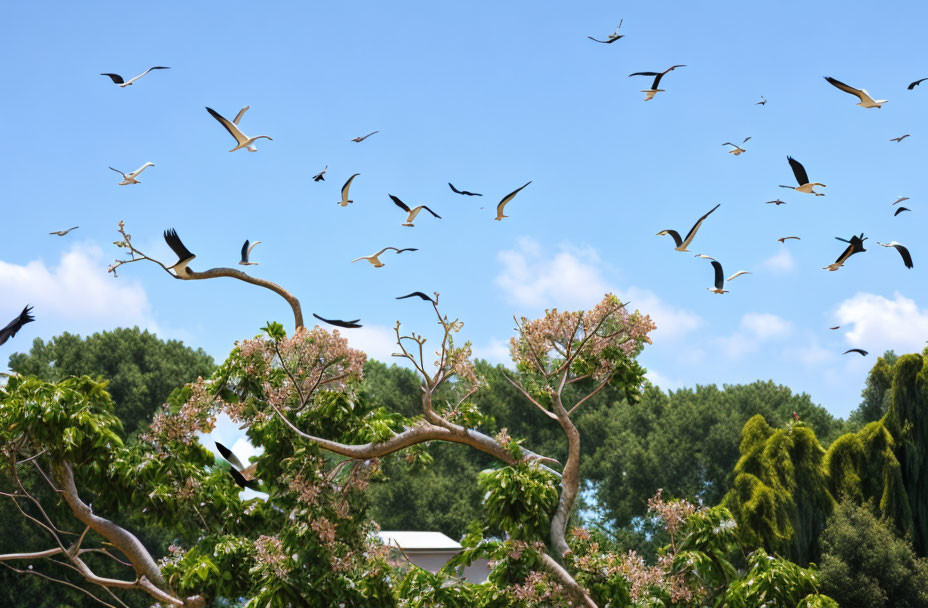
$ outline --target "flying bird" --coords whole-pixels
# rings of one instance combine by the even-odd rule
[[[910,253],[906,247],[895,241],[889,243],[885,243],[877,242],[877,244],[886,247],[894,247],[899,253],[903,260],[905,267],[910,269],[913,268],[913,264],[912,259]]]
[[[122,175],[123,179],[118,185],[128,185],[141,183],[136,179],[148,166],[155,166],[152,162],[147,162],[138,169],[127,174],[112,167],[108,167],[112,170]]]
[[[503,218],[510,217],[505,215],[504,215],[503,211],[505,206],[523,189],[533,182],[529,181],[522,186],[518,188],[512,192],[503,197],[501,201],[497,204],[497,215],[494,219],[500,222]]]
[[[110,73],[101,73],[100,75],[108,76],[114,84],[116,84],[122,88],[132,85],[135,81],[149,73],[150,71],[155,70],[170,69],[169,67],[161,66],[154,66],[142,73],[126,81],[118,74]]]
[[[896,142],[900,142],[906,138],[911,136],[909,135],[911,134],[905,134],[903,135],[898,137],[892,138],[888,141]]]
[[[75,229],[79,228],[79,226],[75,226],[64,230],[57,230],[59,231],[50,232],[49,235],[65,236],[66,235],[71,231]]]
[[[459,190],[456,188],[449,182],[448,184],[452,191],[458,194],[469,196],[483,196],[482,194],[476,193],[471,192],[466,190]]]
[[[907,87],[908,90],[912,90],[916,87],[922,82],[926,80],[928,80],[928,78],[923,78],[910,83]]]
[[[779,199],[775,199],[777,200],[766,201],[765,204],[773,204],[777,206],[782,205],[787,203]]]
[[[685,238],[681,240],[679,233],[677,231],[670,229],[663,230],[656,234],[659,236],[666,235],[671,236],[675,243],[675,250],[683,252],[689,251],[687,248],[694,238],[696,233],[704,220],[720,206],[720,204],[718,204],[701,217],[699,219],[693,226],[687,234]]]
[[[889,100],[881,99],[875,101],[865,89],[857,89],[846,84],[831,77],[826,76],[824,79],[837,88],[847,93],[857,96],[861,100],[857,105],[866,108],[879,108],[885,103]]]
[[[836,330],[840,328],[840,326],[833,326],[828,328],[831,330]]]
[[[625,36],[618,33],[622,25],[622,21],[621,18],[619,24],[613,33],[608,35],[607,40],[599,40],[591,36],[586,36],[590,39],[596,42],[606,44],[610,44]]]
[[[894,214],[894,216],[896,216],[905,211],[912,211],[908,208],[903,206],[902,207],[898,207]]]
[[[324,169],[319,173],[312,177],[313,181],[317,182],[321,181],[325,181],[324,174],[326,173],[328,165],[326,165]]]
[[[798,187],[783,185],[779,187],[793,189],[800,192],[813,194],[817,196],[824,196],[824,193],[819,193],[814,191],[815,186],[827,187],[823,184],[819,183],[810,183],[806,171],[801,163],[800,163],[788,155],[788,161],[796,179],[799,184]]]
[[[401,249],[391,246],[384,248],[372,255],[359,257],[352,261],[352,263],[362,260],[365,260],[372,264],[375,268],[379,268],[385,265],[378,259],[380,255],[389,250],[394,250],[399,254],[405,251],[417,251],[417,248],[405,248]]]
[[[349,203],[353,203],[353,200],[348,200],[350,186],[354,178],[361,174],[356,173],[350,176],[343,186],[341,190],[341,200],[336,203],[342,206],[342,207],[346,207]]]
[[[909,200],[909,197],[903,196],[901,197],[900,197],[895,201],[891,204],[894,205],[904,201]]]
[[[374,134],[379,133],[379,131],[374,130],[376,131],[371,132],[366,135],[354,138],[351,141],[359,143],[363,141]]]
[[[714,260],[710,262],[714,269],[714,287],[706,288],[710,291],[717,294],[721,294],[728,293],[728,291],[723,289],[724,283],[724,276],[721,264],[717,261]]]
[[[10,338],[14,337],[19,330],[27,323],[34,321],[34,316],[30,314],[33,307],[28,305],[27,305],[18,316],[14,319],[2,329],[0,329],[0,346],[7,342]]]
[[[414,227],[413,222],[421,210],[426,210],[436,218],[441,219],[441,217],[425,205],[420,205],[412,209],[397,197],[391,194],[388,194],[389,198],[399,207],[408,213],[406,222],[402,223],[402,226],[410,227]]]
[[[854,348],[846,351],[842,354],[847,354],[853,352],[859,353],[862,356],[867,356],[869,352],[858,348]]]
[[[241,259],[238,265],[257,265],[258,263],[249,261],[250,256],[251,252],[257,244],[261,244],[261,241],[257,241],[251,244],[249,240],[246,240],[243,245],[241,251]]]
[[[852,236],[850,240],[845,239],[838,237],[834,237],[838,240],[849,244],[848,246],[841,254],[834,263],[822,268],[831,271],[836,271],[854,254],[867,251],[863,246],[863,241],[867,240],[861,232],[861,236]]]
[[[328,324],[339,327],[346,328],[359,328],[363,326],[358,323],[361,319],[357,319],[350,321],[339,320],[333,319],[327,319],[320,316],[313,312],[313,316],[322,321]]]
[[[174,270],[175,274],[178,278],[184,279],[188,278],[188,274],[193,273],[187,266],[196,256],[189,251],[183,244],[179,238],[174,228],[164,231],[164,240],[172,250],[178,257],[178,261],[172,266],[168,267],[169,270]]]
[[[780,243],[785,243],[786,240],[791,239],[797,240],[801,240],[800,237],[796,236],[785,236],[787,237],[782,237],[777,239]]]
[[[264,135],[250,137],[243,133],[238,127],[239,122],[244,114],[251,106],[245,106],[239,112],[235,119],[231,122],[214,110],[208,107],[206,109],[210,115],[214,117],[233,137],[236,141],[237,145],[229,151],[232,152],[246,147],[251,152],[256,152],[258,148],[253,144],[259,139],[263,138],[273,142],[271,137]]]
[[[698,257],[704,259],[713,260],[716,259],[712,257],[704,254],[695,254],[694,257]]]
[[[762,95],[761,97],[761,101],[755,103],[754,105],[766,105],[767,101]]]
[[[396,299],[404,299],[412,297],[418,297],[423,300],[431,302],[434,304],[435,302],[432,298],[428,296],[424,293],[419,291],[416,291],[409,294],[395,298]]]
[[[657,93],[665,90],[658,88],[660,81],[665,74],[679,67],[687,67],[681,63],[680,65],[675,65],[660,73],[654,72],[638,72],[630,74],[629,77],[638,75],[641,76],[654,76],[654,78],[651,89],[647,90],[642,90],[646,95],[644,100],[646,101],[652,99]]]
[[[730,142],[726,142],[722,144],[723,146],[728,145],[734,148],[728,151],[728,152],[736,156],[746,151],[739,145],[734,144]],[[741,144],[742,145],[752,138],[749,136],[742,141]]]

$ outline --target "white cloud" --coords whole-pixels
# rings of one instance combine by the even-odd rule
[[[62,255],[57,266],[49,266],[41,259],[31,261],[24,265],[12,264],[0,261],[0,294],[4,295],[3,304],[18,308],[28,303],[34,305],[37,318],[41,318],[46,328],[58,327],[74,331],[90,331],[135,325],[157,331],[157,325],[152,317],[150,304],[145,290],[139,283],[123,277],[116,279],[106,272],[108,264],[103,258],[102,250],[95,245],[77,244]]]
[[[671,390],[676,390],[683,386],[683,383],[669,378],[654,370],[649,368],[645,375],[646,377],[653,385],[658,387],[664,391]]]
[[[361,328],[346,330],[340,333],[347,338],[351,348],[359,349],[366,353],[369,359],[375,359],[386,364],[399,363],[400,359],[392,357],[393,353],[400,352],[396,342],[396,337],[393,328],[375,325],[365,325]]]
[[[925,339],[928,334],[928,310],[918,308],[914,300],[907,298],[896,291],[891,299],[879,295],[867,293],[858,293],[840,303],[835,316],[842,325],[852,327],[844,334],[848,344],[879,354],[888,349],[895,349],[898,353],[919,352],[925,347]]]
[[[758,350],[763,342],[784,337],[792,331],[792,324],[776,315],[768,313],[747,313],[741,317],[738,331],[729,336],[716,338],[717,346],[728,356],[734,358]]]
[[[505,341],[495,338],[491,338],[489,342],[483,346],[472,346],[472,359],[483,359],[493,364],[502,364],[511,368],[514,365],[510,356],[509,343]]]
[[[761,263],[761,267],[769,270],[775,273],[786,274],[793,272],[795,269],[795,261],[790,251],[787,247],[783,247],[773,256],[765,260]]]
[[[614,286],[603,276],[602,263],[595,250],[589,247],[576,247],[562,245],[557,253],[548,256],[538,242],[529,238],[520,238],[516,250],[503,250],[497,254],[503,268],[493,282],[503,290],[507,301],[519,306],[537,309],[552,308],[580,309],[593,307],[608,292],[614,293],[629,305],[630,310],[637,309],[650,316],[657,326],[653,339],[668,340],[677,339],[703,324],[702,318],[690,311],[674,308],[665,303],[652,291],[634,286],[623,289]]]

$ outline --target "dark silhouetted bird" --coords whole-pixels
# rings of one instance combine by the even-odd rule
[[[10,338],[14,337],[19,330],[27,323],[34,321],[34,316],[30,314],[32,306],[27,305],[20,314],[2,329],[0,329],[0,346],[7,342]]]

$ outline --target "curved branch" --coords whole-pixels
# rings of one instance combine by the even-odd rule
[[[585,589],[574,579],[566,569],[549,555],[547,553],[539,551],[538,554],[545,568],[559,580],[568,590],[568,592],[584,606],[588,608],[598,608],[597,604],[589,595]]]
[[[115,243],[117,246],[128,250],[131,258],[127,260],[116,260],[107,270],[117,276],[117,270],[121,265],[144,260],[152,262],[158,265],[173,278],[185,280],[202,280],[220,277],[232,278],[271,290],[285,299],[293,311],[296,330],[304,326],[302,311],[299,300],[289,292],[277,284],[270,281],[252,276],[236,269],[223,267],[214,268],[201,272],[196,272],[188,267],[185,274],[180,276],[171,272],[170,267],[160,261],[145,254],[136,248],[131,241],[131,235],[125,232],[125,226],[124,221],[119,221],[118,231],[124,239]]]

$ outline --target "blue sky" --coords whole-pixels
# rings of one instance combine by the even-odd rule
[[[231,280],[176,282],[151,263],[124,266],[115,280],[105,270],[117,255],[115,226],[123,219],[139,248],[166,261],[172,257],[160,234],[172,226],[197,257],[192,267],[234,266],[244,239],[259,240],[249,272],[279,283],[301,298],[306,315],[362,319],[365,328],[348,333],[352,343],[380,359],[389,358],[393,323],[434,336],[431,310],[417,301],[392,299],[411,291],[440,292],[443,312],[461,318],[477,355],[504,362],[515,315],[535,317],[548,307],[587,308],[611,290],[655,318],[659,328],[641,359],[657,383],[668,388],[773,378],[843,416],[856,406],[866,373],[883,350],[920,351],[928,337],[928,293],[920,254],[928,197],[923,177],[928,85],[908,92],[905,85],[928,74],[921,37],[928,6],[909,1],[870,5],[839,2],[585,3],[226,3],[222,7],[172,2],[127,7],[121,3],[38,5],[18,2],[5,9],[2,74],[4,239],[0,251],[0,312],[4,321],[30,302],[38,319],[1,348],[0,358],[65,330],[84,333],[135,323],[205,349],[220,361],[236,340],[252,336],[268,319],[293,324],[287,305],[274,294]],[[690,249],[720,259],[727,273],[749,269],[723,296],[711,294],[712,267],[654,234],[665,227],[683,232],[718,202]],[[230,118],[245,104],[244,132],[270,135],[256,153],[228,152],[235,142],[203,109],[208,105]],[[834,274],[823,270],[845,247],[833,237],[866,232],[868,250]],[[785,156],[799,159],[827,196],[815,197],[777,188],[794,182]],[[890,100],[882,109],[867,110],[823,80],[826,74]],[[634,71],[660,71],[681,62],[653,101],[642,101],[649,79],[626,77]],[[421,215],[410,229],[386,194],[433,208],[443,219]],[[153,65],[171,66],[121,90],[98,73],[136,74]],[[420,250],[383,258],[383,269],[349,261],[389,245]],[[127,171],[152,161],[138,185],[122,187],[108,165]],[[500,223],[492,220],[499,198],[529,180]],[[909,245],[916,269],[906,270],[895,250],[877,247],[876,240]],[[343,180],[355,172],[351,207],[336,206]],[[625,38],[609,46],[585,38],[608,36],[621,19]],[[734,158],[720,144],[749,137],[746,153]],[[913,212],[894,217],[891,203],[903,194]],[[448,182],[486,196],[463,198],[449,191]],[[81,227],[62,239],[46,233],[74,225]],[[854,346],[872,352],[865,358],[840,353]],[[348,140],[373,130],[381,132],[359,145]],[[326,182],[310,179],[327,164]],[[776,237],[800,235],[783,246]],[[778,196],[788,204],[763,205]]]

